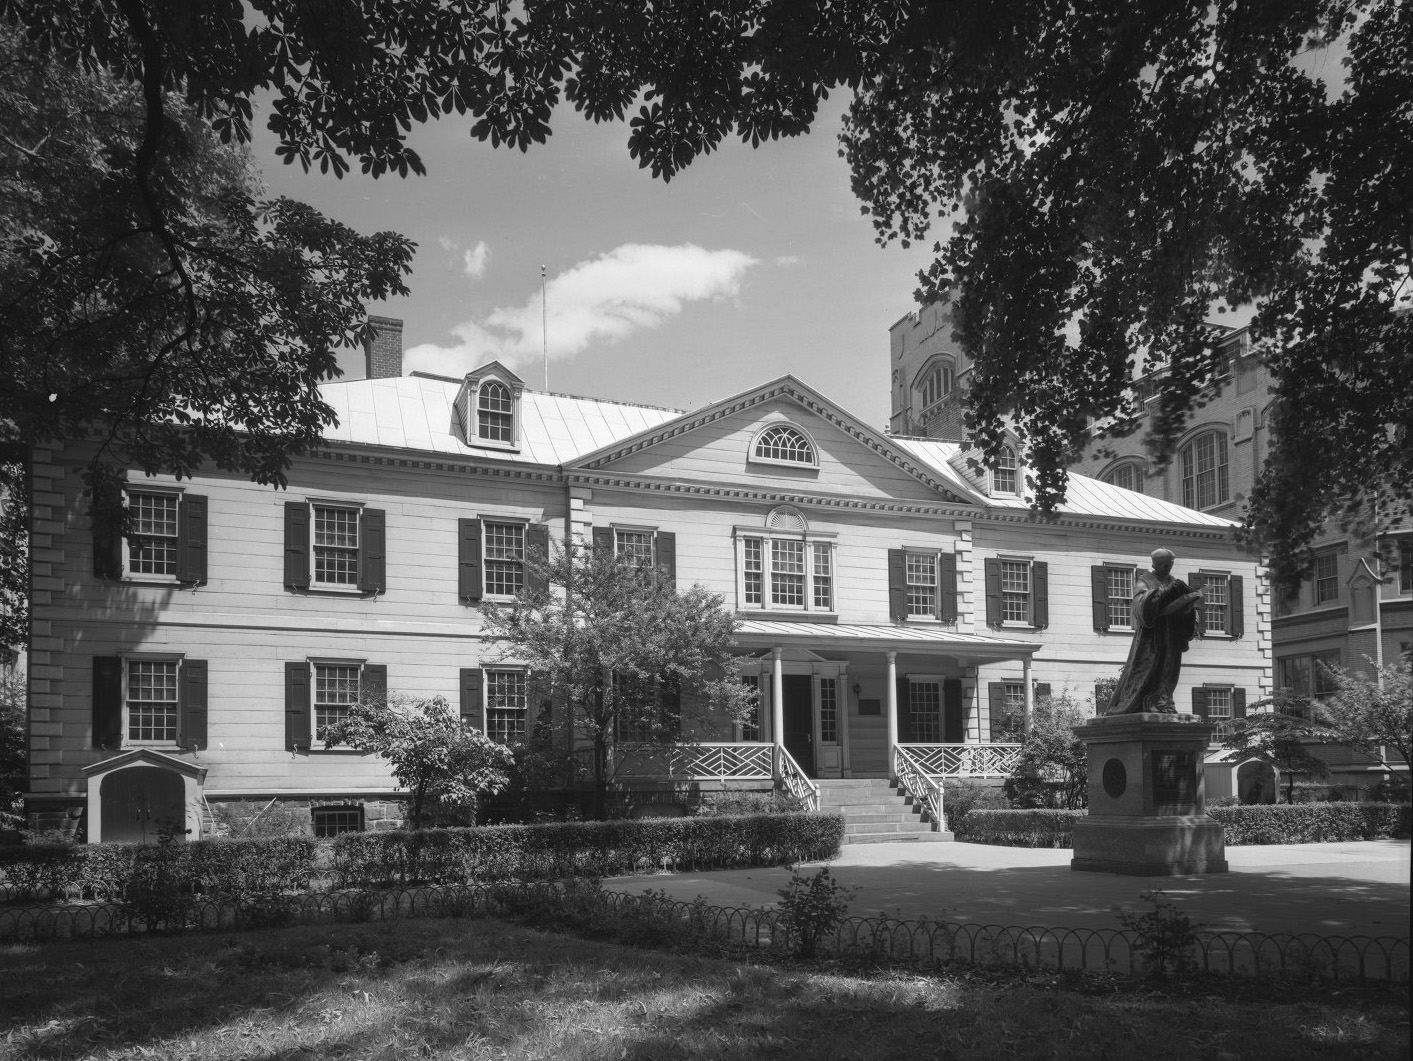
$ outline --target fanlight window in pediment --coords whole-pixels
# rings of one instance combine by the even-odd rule
[[[753,458],[766,461],[813,466],[817,466],[817,457],[812,442],[800,429],[788,424],[779,424],[767,428],[757,437],[752,452]]]
[[[766,519],[766,525],[767,529],[799,533],[805,533],[808,529],[808,524],[804,516],[796,509],[790,506],[778,506],[770,511]]]

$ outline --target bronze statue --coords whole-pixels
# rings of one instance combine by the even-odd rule
[[[1105,714],[1145,713],[1176,713],[1173,693],[1178,681],[1182,658],[1196,632],[1197,608],[1203,596],[1170,574],[1176,556],[1170,551],[1160,547],[1151,554],[1153,571],[1137,575],[1132,605],[1133,640],[1128,658]]]

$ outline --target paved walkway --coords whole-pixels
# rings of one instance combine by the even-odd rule
[[[894,843],[845,846],[837,860],[800,866],[797,871],[810,875],[826,863],[839,882],[858,889],[849,911],[857,915],[883,913],[904,918],[927,916],[952,921],[1017,926],[1118,928],[1115,911],[1149,909],[1141,894],[1156,887],[1207,928],[1265,932],[1310,932],[1327,935],[1409,936],[1410,842],[1388,841],[1227,848],[1229,873],[1161,878],[1144,878],[1071,871],[1069,850],[1011,848],[961,843]],[[621,877],[604,882],[606,887],[636,893],[650,888],[687,901],[701,896],[716,906],[765,906],[774,903],[792,875],[786,868]]]

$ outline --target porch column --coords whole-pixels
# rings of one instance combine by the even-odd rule
[[[896,651],[886,652],[888,674],[886,692],[887,743],[886,752],[886,772],[890,780],[894,778],[894,750],[898,742],[898,721],[897,672]]]
[[[1031,734],[1033,719],[1034,699],[1032,677],[1032,658],[1028,655],[1022,658],[1023,676],[1024,704],[1023,729],[1026,738]]]
[[[783,648],[777,647],[772,650],[773,665],[772,682],[771,722],[772,741],[778,747],[783,748]]]

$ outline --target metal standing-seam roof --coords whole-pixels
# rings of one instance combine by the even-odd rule
[[[1056,509],[1059,513],[1072,516],[1089,516],[1227,528],[1237,526],[1233,520],[1192,509],[1084,476],[1070,474],[1065,502]],[[963,449],[960,443],[929,439],[893,437],[891,441],[949,481],[964,484],[973,495],[978,492],[950,462]],[[982,504],[992,508],[1029,509],[1029,501],[1017,496],[995,496],[985,498]]]
[[[320,394],[338,415],[338,424],[325,430],[325,441],[414,450],[467,458],[480,458],[554,466],[677,418],[679,411],[526,390],[522,394],[519,444],[517,450],[465,444],[457,427],[453,407],[461,383],[454,380],[423,376],[353,380],[323,386]]]
[[[965,633],[943,628],[918,626],[819,623],[743,618],[738,621],[734,637],[738,644],[749,646],[757,644],[769,646],[785,644],[826,645],[842,648],[875,648],[881,650],[916,651],[945,648],[967,655],[1000,660],[1015,659],[1032,654],[1041,647],[1038,643]]]

